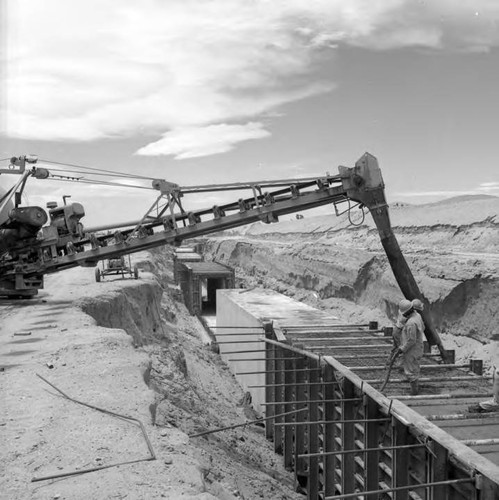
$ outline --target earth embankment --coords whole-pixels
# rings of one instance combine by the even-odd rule
[[[152,254],[142,254],[136,264],[154,273],[142,272],[139,280],[106,278],[102,283],[95,283],[93,269],[77,268],[49,276],[44,290],[32,301],[7,301],[0,307],[1,397],[2,403],[0,459],[4,465],[0,480],[0,496],[19,500],[57,498],[61,499],[158,498],[209,500],[214,499],[299,498],[294,492],[290,474],[286,472],[260,427],[238,428],[197,438],[189,438],[190,434],[246,422],[255,417],[243,392],[219,357],[200,341],[202,325],[188,313],[171,278],[171,250],[163,249]],[[72,398],[103,409],[135,418],[143,422],[157,459],[148,461],[148,448],[137,426],[68,400],[38,377],[38,373]],[[57,477],[32,483],[30,479],[72,473],[78,473],[62,479]],[[87,474],[81,474],[86,468],[104,468]],[[117,466],[112,464],[134,462]]]
[[[205,250],[209,257],[236,268],[236,275],[247,286],[262,286],[271,288],[320,308],[329,310],[346,320],[377,320],[386,324],[395,319],[398,303],[402,296],[382,248],[379,235],[369,214],[362,219],[359,213],[350,218],[346,215],[337,218],[333,215],[310,217],[286,221],[270,225],[258,223],[238,231],[231,231],[205,240]],[[392,226],[407,261],[423,294],[429,302],[434,322],[444,338],[455,344],[454,337],[460,337],[457,342],[477,349],[499,338],[499,197],[463,197],[433,204],[418,206],[396,204],[390,209]]]

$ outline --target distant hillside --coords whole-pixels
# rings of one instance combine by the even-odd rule
[[[421,205],[403,204],[395,202],[389,204],[389,210],[392,227],[397,230],[397,228],[424,228],[429,229],[439,226],[451,226],[455,227],[468,226],[473,224],[486,223],[499,229],[499,197],[486,195],[465,195],[451,198],[433,203]],[[303,219],[283,220],[276,224],[257,223],[227,232],[226,234],[255,235],[273,233],[298,233],[302,234],[317,233],[353,228],[347,213],[337,217],[332,206],[330,215],[308,215],[307,211],[302,212]],[[351,212],[351,220],[362,227],[370,229],[374,228],[374,222],[366,209],[364,219],[361,211],[356,208]]]
[[[485,194],[478,195],[465,195],[457,196],[449,198],[435,202],[424,204],[424,206],[431,206],[440,205],[453,204],[472,201],[487,200],[499,200],[498,196],[489,195]]]

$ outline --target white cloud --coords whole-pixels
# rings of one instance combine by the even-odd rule
[[[481,183],[477,189],[479,191],[483,193],[487,193],[497,191],[499,191],[499,182],[484,182],[486,183]]]
[[[151,143],[137,151],[137,154],[150,156],[159,155],[175,155],[175,159],[181,159],[212,155],[229,151],[234,148],[234,144],[247,140],[264,138],[270,136],[270,133],[264,129],[261,123],[250,122],[245,125],[234,125],[226,124],[212,125],[205,127],[196,127],[180,128],[164,134],[162,139],[156,142]]]
[[[270,115],[281,105],[332,90],[334,83],[319,81],[314,75],[314,66],[327,53],[329,58],[337,45],[346,44],[380,50],[403,47],[484,51],[498,44],[499,3],[495,0],[416,2],[412,0],[237,0],[119,0],[9,0],[7,4],[7,69],[5,83],[8,108],[3,110],[5,131],[11,136],[29,139],[87,141],[105,137],[123,137],[140,134],[156,135],[163,138],[140,149],[165,154],[161,144],[171,151],[173,139],[189,130],[201,140],[207,155],[222,149],[219,134],[213,134],[212,146],[200,131],[228,123],[243,123]],[[232,148],[239,141],[233,136],[226,141]],[[189,154],[179,150],[177,156]]]

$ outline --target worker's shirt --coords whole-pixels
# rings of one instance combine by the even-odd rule
[[[404,328],[402,332],[402,344],[400,348],[403,353],[406,353],[411,349],[416,346],[422,346],[423,340],[423,336],[424,328],[421,316],[417,312],[413,312],[409,317]]]

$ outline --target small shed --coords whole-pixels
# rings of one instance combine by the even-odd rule
[[[194,262],[203,262],[203,257],[199,253],[195,252],[194,248],[186,248],[183,247],[176,249],[173,258],[173,265],[174,279],[175,283],[179,284],[179,269],[183,263]]]
[[[216,309],[216,290],[221,289],[234,288],[235,284],[235,275],[233,269],[220,263],[212,262],[179,262],[178,269],[178,278],[184,299],[186,305],[191,314],[196,315],[215,313]]]

